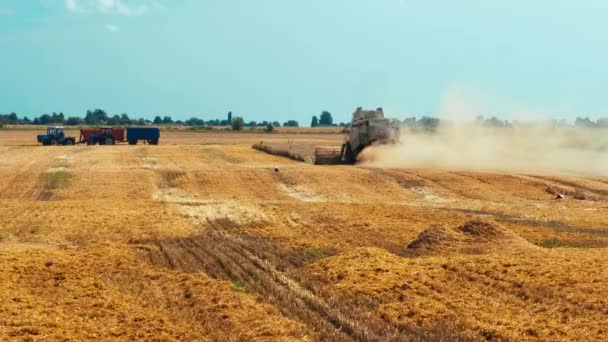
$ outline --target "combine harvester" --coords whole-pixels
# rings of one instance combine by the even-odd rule
[[[376,144],[395,144],[399,142],[400,127],[398,120],[390,119],[385,119],[382,107],[375,110],[363,110],[360,106],[353,114],[351,125],[345,136],[345,142],[341,148],[330,148],[320,147],[315,149],[315,157],[314,164],[318,165],[355,164],[357,160],[357,156],[367,147]]]

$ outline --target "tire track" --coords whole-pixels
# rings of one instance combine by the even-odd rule
[[[275,306],[286,316],[294,318],[312,326],[319,340],[338,341],[394,341],[409,340],[418,335],[402,331],[382,320],[363,316],[357,308],[338,303],[330,299],[321,298],[314,293],[312,284],[301,284],[289,275],[289,271],[312,260],[312,256],[292,251],[288,251],[267,241],[249,236],[233,234],[219,222],[208,221],[206,232],[196,237],[144,242],[145,245],[153,244],[153,248],[141,249],[155,255],[148,255],[146,259],[155,264],[188,272],[204,272],[213,278],[229,280],[236,284],[243,284],[246,290],[255,294],[261,299]]]

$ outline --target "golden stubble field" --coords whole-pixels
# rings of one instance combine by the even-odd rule
[[[164,134],[159,146],[140,145],[51,147],[33,146],[34,132],[0,131],[0,297],[0,340],[420,340],[607,340],[608,332],[608,178],[546,175],[457,172],[423,169],[391,169],[345,166],[315,166],[265,154],[249,147],[260,140],[324,145],[341,142],[341,135],[238,134],[174,132]],[[555,201],[555,191],[573,194],[562,201]]]

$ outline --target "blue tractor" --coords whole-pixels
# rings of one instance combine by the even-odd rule
[[[47,128],[47,134],[39,135],[37,137],[37,141],[45,146],[50,145],[75,145],[75,137],[65,136],[64,127],[52,126]]]

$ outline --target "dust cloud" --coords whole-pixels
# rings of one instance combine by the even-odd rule
[[[556,127],[540,124],[522,124],[511,127],[487,127],[474,124],[453,123],[440,125],[434,133],[423,133],[405,129],[401,130],[401,142],[397,145],[378,145],[369,147],[360,154],[359,160],[363,165],[379,167],[436,168],[442,169],[474,171],[494,171],[559,173],[604,176],[608,176],[608,129],[589,129],[574,127]]]

